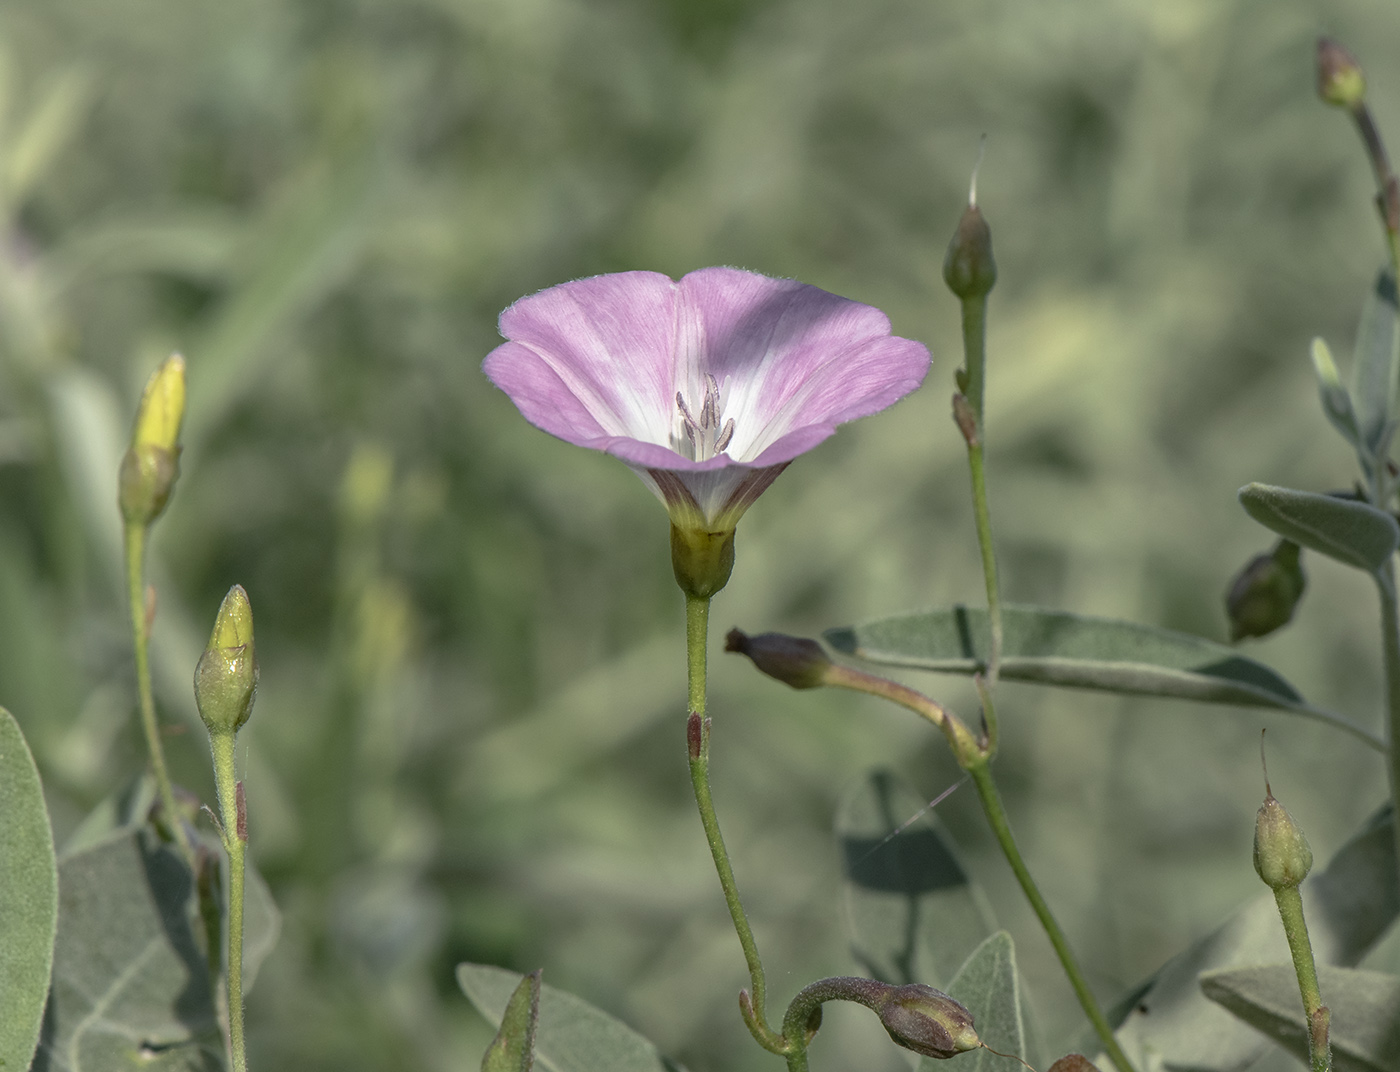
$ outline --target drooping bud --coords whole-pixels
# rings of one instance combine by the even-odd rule
[[[994,286],[997,276],[993,255],[990,229],[975,202],[971,201],[965,210],[948,248],[943,267],[943,273],[946,284],[959,299],[965,300],[986,296]]]
[[[1353,110],[1362,104],[1365,94],[1364,76],[1359,64],[1352,54],[1332,38],[1322,37],[1317,41],[1317,83],[1319,96],[1328,104]]]
[[[179,354],[174,354],[155,371],[147,382],[137,412],[131,443],[122,460],[119,476],[119,504],[124,519],[130,524],[148,525],[164,510],[178,473],[179,437],[185,406],[185,361]]]
[[[974,1028],[973,1018],[967,1009],[948,995],[930,986],[915,983],[892,988],[876,1010],[884,1027],[896,1043],[924,1056],[944,1059],[981,1047],[981,1041]]]
[[[671,543],[673,570],[678,586],[690,597],[708,599],[720,591],[727,583],[733,570],[735,530],[713,532],[671,525]]]
[[[819,643],[811,639],[794,637],[777,633],[767,633],[749,636],[736,628],[727,633],[725,651],[747,655],[760,671],[796,689],[808,689],[828,684],[827,673],[833,664]]]
[[[195,697],[199,712],[211,736],[232,735],[248,720],[253,705],[258,677],[255,654],[251,608],[245,590],[239,585],[233,585],[220,606],[211,638],[196,667],[194,678]]]
[[[1096,1066],[1080,1053],[1070,1053],[1056,1060],[1046,1072],[1099,1072]]]
[[[1266,798],[1257,815],[1253,854],[1254,867],[1263,881],[1272,889],[1277,891],[1298,886],[1310,871],[1313,860],[1311,849],[1304,834],[1288,812],[1266,787]]]
[[[1268,635],[1289,622],[1304,593],[1306,578],[1301,566],[1299,545],[1283,538],[1270,553],[1254,556],[1232,582],[1225,600],[1232,641]]]

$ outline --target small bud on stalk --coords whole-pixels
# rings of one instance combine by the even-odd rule
[[[239,585],[233,585],[221,604],[209,643],[196,667],[194,681],[196,702],[201,716],[211,736],[233,735],[248,720],[253,705],[258,677],[254,645],[251,608],[245,590]]]
[[[1303,832],[1282,804],[1278,802],[1266,785],[1266,798],[1257,815],[1253,855],[1254,866],[1263,881],[1275,891],[1298,886],[1311,870],[1313,859],[1311,849]]]
[[[1232,641],[1268,635],[1288,623],[1302,597],[1307,579],[1301,567],[1299,545],[1283,538],[1270,553],[1259,555],[1250,560],[1232,582],[1225,599]]]
[[[930,986],[915,983],[893,988],[877,1010],[884,1027],[896,1043],[924,1056],[945,1059],[981,1047],[981,1041],[974,1028],[972,1016],[966,1008],[946,994]]]
[[[119,476],[119,504],[123,517],[128,524],[148,525],[158,517],[165,507],[178,474],[179,438],[185,405],[185,361],[178,353],[166,360],[152,375],[146,384],[138,410],[130,446],[122,460]]]
[[[1347,49],[1331,38],[1323,37],[1317,41],[1317,86],[1319,95],[1325,103],[1354,111],[1363,102],[1365,94],[1365,82],[1363,73],[1356,59]]]
[[[943,270],[945,282],[954,295],[963,300],[985,296],[994,286],[998,274],[993,256],[990,229],[974,200],[969,203],[963,214],[946,254]]]
[[[767,633],[751,636],[734,627],[726,636],[725,651],[747,655],[760,671],[796,689],[808,689],[828,684],[827,672],[834,665],[819,643],[814,640],[775,633]]]

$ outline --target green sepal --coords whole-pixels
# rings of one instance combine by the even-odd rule
[[[531,1072],[534,1062],[534,1044],[538,1020],[542,971],[538,969],[523,978],[511,997],[503,1013],[500,1027],[482,1061],[481,1072]]]

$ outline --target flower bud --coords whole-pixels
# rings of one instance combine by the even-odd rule
[[[1257,815],[1253,854],[1254,865],[1263,882],[1275,891],[1298,886],[1310,871],[1313,859],[1306,837],[1282,804],[1266,788],[1266,798]]]
[[[234,584],[221,604],[209,643],[197,665],[194,677],[195,698],[199,712],[211,736],[234,734],[247,720],[253,706],[258,676],[255,654],[251,608],[245,590]]]
[[[1250,560],[1232,582],[1225,602],[1230,625],[1231,641],[1266,636],[1289,622],[1304,592],[1306,581],[1300,562],[1300,547],[1295,543],[1283,538],[1271,552],[1259,555]]]
[[[1301,566],[1299,545],[1282,538],[1270,553],[1259,555],[1250,560],[1235,578],[1226,597],[1226,607],[1231,626],[1231,640],[1265,636],[1288,623],[1305,590],[1306,578]]]
[[[122,461],[119,476],[119,503],[123,517],[129,524],[149,525],[163,511],[178,473],[179,437],[185,405],[185,361],[179,354],[174,354],[155,371],[147,382],[137,412],[131,443]]]
[[[915,983],[892,988],[876,1010],[885,1029],[897,1044],[927,1057],[944,1059],[981,1047],[981,1042],[974,1028],[972,1016],[966,1008],[946,994],[930,986]]]
[[[793,637],[777,633],[765,633],[751,637],[736,628],[727,633],[725,651],[747,655],[760,671],[796,689],[814,688],[827,684],[827,671],[834,665],[819,643],[811,639]]]
[[[962,300],[983,297],[994,287],[997,274],[993,256],[990,230],[975,202],[969,204],[963,214],[946,254],[943,270],[945,282],[953,293]]]
[[[733,569],[735,531],[731,529],[711,532],[700,529],[685,528],[671,524],[671,543],[673,570],[678,586],[690,597],[708,599],[721,590],[727,583]]]
[[[1358,63],[1348,50],[1331,38],[1321,37],[1317,43],[1317,82],[1319,96],[1328,104],[1353,110],[1362,104],[1365,93],[1364,76]]]

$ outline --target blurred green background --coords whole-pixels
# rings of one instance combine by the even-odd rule
[[[983,131],[990,136],[979,191],[998,249],[989,381],[990,486],[1007,598],[1157,623],[1224,639],[1222,592],[1239,564],[1272,542],[1235,504],[1235,489],[1252,479],[1326,490],[1354,479],[1349,452],[1320,416],[1306,356],[1314,333],[1346,355],[1364,293],[1383,256],[1366,164],[1345,118],[1314,99],[1313,38],[1331,32],[1360,53],[1381,127],[1400,140],[1400,9],[1390,0],[866,0],[5,0],[0,22],[0,698],[18,717],[41,763],[59,837],[143,764],[119,575],[115,473],[141,383],[173,347],[188,355],[191,390],[182,478],[153,545],[158,695],[177,779],[210,800],[207,746],[193,710],[190,675],[223,591],[242,582],[254,605],[263,688],[243,742],[253,853],[286,915],[282,938],[250,997],[251,1063],[258,1070],[474,1069],[489,1034],[451,979],[463,958],[531,969],[624,1017],[697,1072],[774,1068],[745,1035],[734,1002],[745,975],[693,809],[684,768],[682,601],[670,577],[664,513],[623,465],[540,434],[479,373],[500,309],[524,293],[593,272],[731,264],[806,281],[878,306],[935,353],[929,384],[890,412],[850,427],[793,466],[742,522],[734,580],[715,603],[714,627],[803,632],[919,606],[982,598],[962,445],[947,413],[961,342],[939,271]],[[1027,855],[1108,1002],[1260,889],[1249,863],[1261,724],[1269,724],[1272,783],[1325,860],[1384,795],[1382,764],[1349,738],[1282,716],[1006,687],[1000,772]],[[913,718],[854,696],[794,693],[719,655],[712,671],[716,799],[779,1005],[813,976],[851,972],[830,823],[840,795],[872,765],[891,764],[929,798],[956,778],[941,741]],[[1314,700],[1378,726],[1376,610],[1365,578],[1309,556],[1310,591],[1291,630],[1250,647]],[[1014,935],[1044,1036],[1057,1047],[1080,1025],[1069,991],[986,834],[970,791],[939,808]],[[818,1070],[906,1068],[870,1017],[835,1009],[813,1055]],[[975,709],[964,681],[922,682],[965,714]],[[1400,963],[1392,943],[1369,963]]]

